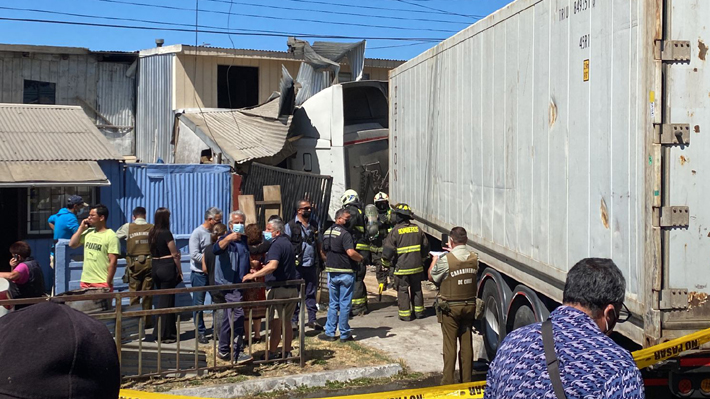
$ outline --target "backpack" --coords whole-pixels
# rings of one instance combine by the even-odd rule
[[[297,223],[293,218],[288,224],[291,232],[290,240],[293,247],[295,258],[295,264],[297,267],[302,265],[303,259],[303,243],[304,241],[302,232],[303,232],[302,225]],[[313,245],[316,241],[317,231],[311,223],[307,229],[306,234],[307,236],[305,241],[307,245]],[[314,254],[315,262],[317,261],[318,255]]]

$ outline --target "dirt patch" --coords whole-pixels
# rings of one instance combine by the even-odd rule
[[[175,389],[187,388],[196,386],[217,385],[235,383],[257,378],[276,377],[333,370],[389,364],[398,362],[378,351],[361,345],[356,342],[349,342],[345,343],[320,341],[316,336],[308,336],[306,340],[306,365],[302,368],[297,364],[276,363],[272,364],[236,366],[232,369],[209,373],[203,376],[179,378],[157,378],[145,381],[131,381],[122,385],[122,389],[132,389],[153,392],[165,392]],[[255,359],[263,359],[265,344],[254,344],[252,353]],[[208,366],[214,366],[212,347],[206,348]],[[294,341],[293,355],[297,356],[299,352],[297,340],[295,336]],[[228,362],[217,359],[217,366],[228,366]]]

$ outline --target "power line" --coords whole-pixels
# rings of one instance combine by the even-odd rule
[[[58,15],[95,19],[102,19],[122,21],[147,23],[154,24],[172,26],[177,26],[194,27],[194,24],[171,22],[167,22],[141,19],[117,17],[98,15],[93,15],[55,11],[37,9],[17,8],[0,6],[0,9],[15,11],[21,11]],[[245,30],[248,32],[275,33],[287,35],[294,35],[290,33],[279,31],[257,30]],[[199,25],[198,28],[221,29],[225,29],[225,27],[205,25]],[[238,31],[241,29],[235,29]]]
[[[231,2],[227,0],[204,0],[209,2],[230,4],[230,11],[233,4],[236,4],[262,8],[284,10],[299,11],[303,11],[333,15],[358,16],[358,17],[377,18],[391,20],[417,21],[442,23],[464,25],[468,25],[469,22],[442,20],[419,18],[412,18],[392,16],[375,15],[355,13],[332,11],[321,10],[301,8],[297,8],[278,6],[259,4],[244,2]]]
[[[370,50],[379,49],[393,48],[406,47],[419,45],[424,44],[432,44],[429,42],[417,42],[413,43],[403,44],[397,45],[381,46],[371,47],[367,48]]]
[[[304,3],[317,4],[347,8],[364,9],[369,9],[383,11],[392,11],[414,13],[421,13],[429,15],[433,14],[452,15],[448,12],[441,11],[437,12],[416,10],[411,10],[396,8],[380,7],[360,5],[355,6],[351,4],[335,3],[323,1],[313,0],[280,0],[283,1],[287,1],[299,3]],[[481,16],[475,16],[478,17],[483,17]]]
[[[456,33],[457,31],[437,29],[427,28],[414,28],[387,26],[366,24],[347,22],[332,22],[320,20],[315,20],[300,18],[288,18],[278,17],[259,15],[239,13],[233,15],[256,18],[293,22],[294,21],[307,22],[341,26],[344,25],[362,27],[373,28],[390,29],[412,31],[424,31],[450,33]],[[132,2],[115,0],[95,0],[101,2],[139,6],[146,7],[184,11],[194,11],[186,8],[179,7]],[[199,11],[202,12],[224,15],[225,13],[220,11],[199,9]]]
[[[367,40],[417,41],[424,41],[433,42],[445,40],[440,38],[390,37],[360,37],[340,35],[327,35],[304,33],[279,33],[264,31],[240,29],[240,32],[231,32],[208,30],[199,30],[200,33],[225,35],[252,36],[275,37],[286,37],[295,36],[326,39]],[[0,21],[7,21],[39,23],[81,26],[141,30],[168,31],[179,32],[194,33],[196,29],[187,29],[164,27],[137,26],[83,22],[51,20],[24,18],[16,18],[0,17]]]
[[[448,15],[453,15],[462,17],[473,18],[477,18],[479,19],[484,17],[485,16],[475,15],[470,15],[460,14],[427,6],[416,3],[412,3],[405,0],[393,0],[404,4],[407,4],[418,7],[433,11],[441,12]]]

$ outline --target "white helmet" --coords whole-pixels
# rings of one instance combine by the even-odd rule
[[[389,202],[389,198],[387,194],[383,192],[379,192],[375,195],[374,200],[374,202],[386,201]]]
[[[359,202],[359,197],[356,191],[352,189],[347,189],[341,197],[340,199],[343,206],[356,202]]]

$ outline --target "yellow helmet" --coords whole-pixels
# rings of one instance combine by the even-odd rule
[[[340,199],[343,206],[356,202],[359,202],[359,198],[358,194],[355,190],[351,189],[347,189],[341,197]]]
[[[379,192],[375,195],[374,200],[374,202],[386,201],[389,202],[389,198],[387,194],[383,192]]]
[[[400,203],[396,205],[394,209],[395,213],[405,216],[410,217],[414,216],[413,215],[413,214],[410,207],[405,203]]]

